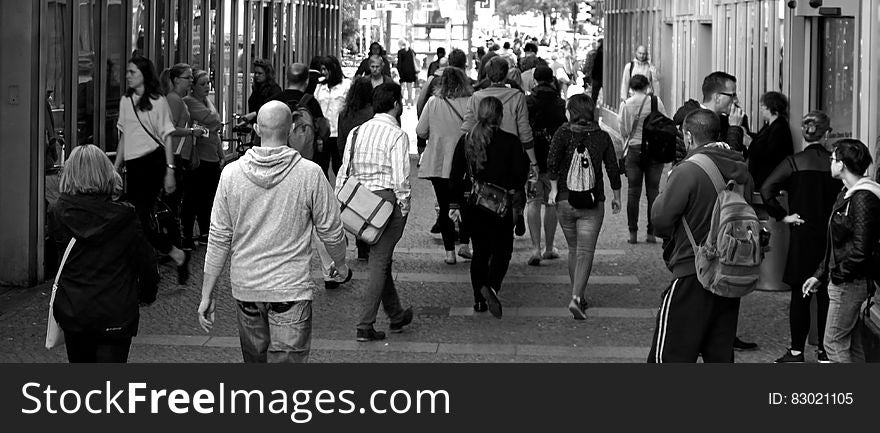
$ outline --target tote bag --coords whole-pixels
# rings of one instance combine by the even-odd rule
[[[75,237],[71,239],[64,254],[53,284],[49,304],[45,345],[46,349],[51,349],[60,345],[64,344],[64,335],[59,325],[54,317],[53,310],[54,303],[61,273],[64,267],[70,253],[76,241]]]

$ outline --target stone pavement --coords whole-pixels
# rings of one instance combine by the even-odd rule
[[[357,343],[354,338],[359,299],[366,285],[366,264],[357,262],[353,244],[348,254],[355,276],[352,282],[335,291],[325,291],[319,277],[313,307],[313,341],[311,362],[644,362],[648,352],[661,293],[672,279],[662,262],[660,245],[628,244],[625,212],[612,216],[609,201],[587,296],[590,306],[587,321],[574,321],[566,308],[571,295],[567,272],[567,249],[560,229],[554,241],[563,258],[544,262],[537,268],[525,264],[531,250],[528,235],[516,239],[514,257],[500,295],[505,309],[504,319],[496,320],[486,313],[474,313],[466,259],[453,266],[444,264],[441,238],[428,232],[435,219],[434,196],[430,183],[416,178],[414,158],[413,209],[395,255],[393,269],[402,304],[414,306],[416,320],[401,334],[390,334],[383,342]],[[204,247],[199,247],[192,258],[193,277],[187,286],[174,285],[174,268],[162,264],[163,280],[156,303],[142,310],[140,332],[130,352],[132,362],[240,362],[234,304],[230,294],[228,275],[222,275],[216,292],[218,297],[215,330],[206,335],[198,325],[196,310],[200,296]],[[65,349],[45,350],[42,346],[50,285],[0,294],[0,362],[66,362]],[[760,345],[759,351],[737,354],[737,362],[772,362],[788,346],[787,293],[755,292],[742,300],[739,335]],[[403,118],[404,127],[412,134],[415,124],[414,109],[408,109]],[[388,320],[380,310],[377,330],[387,330]],[[644,222],[646,204],[643,198],[641,214]],[[319,269],[317,260],[312,261],[313,274]],[[809,350],[808,361],[815,361],[815,355]]]

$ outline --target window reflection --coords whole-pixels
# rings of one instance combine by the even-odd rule
[[[125,39],[124,32],[125,11],[121,0],[112,0],[108,6],[108,18],[107,23],[108,27],[107,42],[107,67],[105,108],[106,112],[104,116],[104,151],[115,151],[118,144],[118,136],[116,126],[119,114],[119,104],[122,93],[123,74],[127,60],[124,43]]]
[[[819,87],[819,108],[829,114],[833,130],[830,136],[836,138],[853,137],[853,126],[854,80],[855,74],[854,63],[856,50],[855,27],[854,18],[825,18],[821,24],[822,34],[819,38],[822,42],[820,60]]]
[[[99,16],[97,0],[81,0],[79,4],[78,36],[75,46],[77,57],[77,130],[78,144],[94,144],[95,140],[94,133],[95,98],[95,71],[97,59],[97,41],[95,33],[95,22]]]

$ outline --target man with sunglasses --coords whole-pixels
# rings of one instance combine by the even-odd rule
[[[692,99],[688,100],[675,114],[673,118],[676,125],[681,128],[683,121],[687,115],[696,110],[702,108],[713,111],[719,116],[721,123],[721,134],[720,139],[728,144],[732,149],[742,153],[746,152],[749,140],[747,133],[747,117],[744,113],[744,109],[740,107],[737,95],[737,82],[735,77],[722,71],[717,71],[708,75],[704,80],[702,87],[703,99],[702,103]],[[678,142],[678,151],[676,157],[676,162],[683,159],[685,155],[683,140]]]

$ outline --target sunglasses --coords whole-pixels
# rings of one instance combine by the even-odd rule
[[[727,96],[734,99],[737,99],[737,93],[735,92],[731,93],[725,92],[718,92],[719,94]]]

